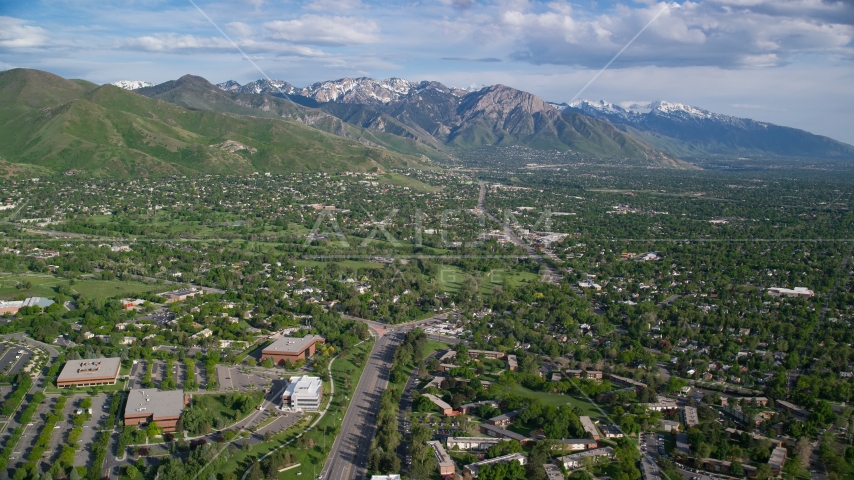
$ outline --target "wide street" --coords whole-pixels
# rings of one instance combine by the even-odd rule
[[[342,423],[340,433],[336,438],[327,461],[321,473],[322,478],[332,478],[340,480],[360,479],[365,478],[369,448],[376,430],[376,417],[380,409],[381,397],[387,386],[395,349],[404,337],[403,333],[391,330],[380,335],[373,348],[370,357],[357,386]]]

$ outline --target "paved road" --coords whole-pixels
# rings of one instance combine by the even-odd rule
[[[327,461],[321,473],[322,478],[341,480],[365,479],[369,447],[376,430],[376,417],[380,409],[381,397],[387,386],[395,349],[404,337],[404,333],[391,329],[385,333],[381,333],[372,350],[367,364],[362,374],[342,423],[340,433],[336,438]]]
[[[508,222],[503,222],[496,217],[485,208],[486,185],[485,182],[480,182],[480,191],[478,201],[478,210],[487,216],[490,220],[503,225],[503,232],[506,238],[516,245],[522,248],[526,251],[529,258],[545,267],[547,274],[543,279],[552,284],[557,284],[562,278],[554,268],[549,264],[545,262],[541,255],[539,255],[533,247],[525,242],[515,234],[510,226]]]

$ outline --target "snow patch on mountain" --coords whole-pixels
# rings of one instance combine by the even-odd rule
[[[141,88],[154,86],[154,84],[150,82],[143,81],[121,80],[122,81],[113,82],[112,85],[113,85],[126,90],[135,90]]]

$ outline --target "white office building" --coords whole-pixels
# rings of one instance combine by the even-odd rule
[[[282,406],[308,411],[315,411],[319,409],[322,398],[322,382],[319,377],[303,376],[297,376],[291,378],[287,387],[282,396]]]

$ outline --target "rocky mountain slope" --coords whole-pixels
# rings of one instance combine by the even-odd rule
[[[294,120],[193,109],[148,97],[110,85],[98,86],[85,81],[67,80],[47,72],[25,69],[15,69],[0,72],[0,158],[13,165],[34,165],[53,172],[83,171],[90,175],[131,176],[153,176],[183,173],[232,173],[311,171],[359,171],[405,167],[423,168],[420,159],[331,134]],[[176,95],[173,100],[187,103],[207,101],[214,106],[218,100],[215,96],[194,99]],[[197,77],[184,79],[185,84],[198,84]],[[264,110],[246,106],[252,114]]]
[[[645,163],[661,163],[673,166],[686,166],[683,162],[632,137],[605,122],[575,114],[564,114],[535,95],[501,85],[464,89],[448,87],[438,82],[413,82],[396,78],[379,81],[367,78],[345,78],[336,81],[320,82],[298,90],[284,81],[258,81],[242,86],[232,81],[217,85],[224,91],[258,95],[269,94],[289,99],[296,103],[322,110],[350,124],[374,131],[387,133],[413,140],[438,150],[513,145],[577,152],[594,156],[632,158]],[[266,87],[275,82],[275,89]]]
[[[704,109],[684,104],[658,101],[645,105],[633,105],[626,108],[604,101],[578,100],[564,107],[564,111],[571,111],[606,120],[630,134],[674,155],[685,156],[714,155],[764,155],[825,158],[854,158],[854,147],[832,139],[801,130],[748,119],[714,113]]]

